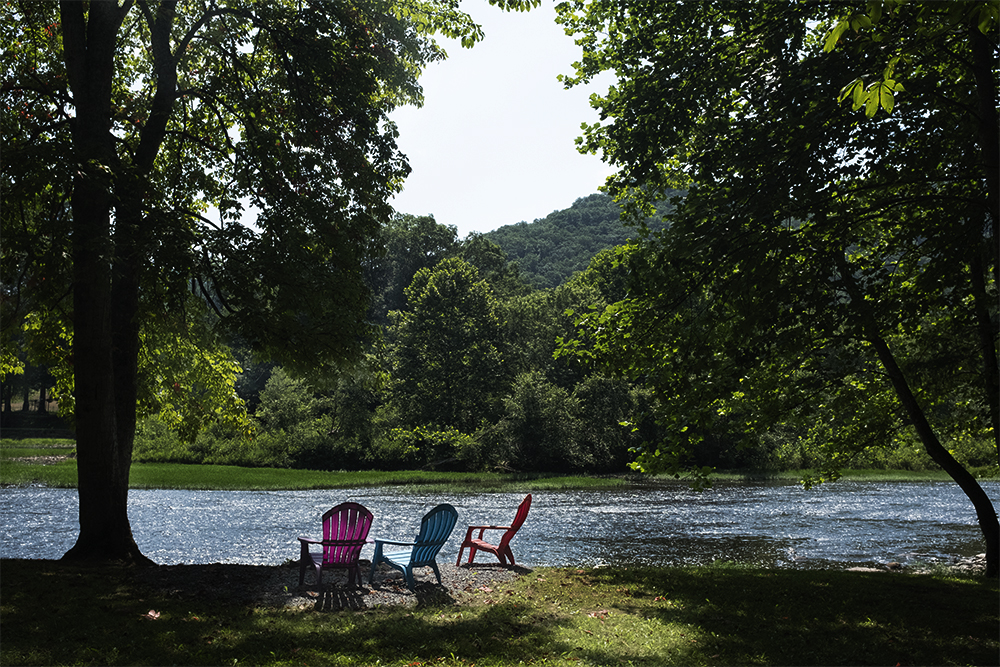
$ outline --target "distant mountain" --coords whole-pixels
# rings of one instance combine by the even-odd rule
[[[544,218],[505,226],[484,234],[486,238],[500,246],[509,260],[519,263],[522,276],[537,288],[557,287],[578,271],[584,270],[595,255],[604,249],[623,244],[629,239],[637,236],[636,230],[623,224],[620,218],[620,208],[608,195],[593,194],[577,200],[570,208],[553,212]]]

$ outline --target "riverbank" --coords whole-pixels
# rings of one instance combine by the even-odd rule
[[[535,473],[472,473],[413,470],[407,471],[324,471],[278,468],[253,468],[219,465],[133,463],[130,469],[130,489],[300,490],[377,487],[419,487],[434,486],[445,488],[521,492],[567,489],[609,489],[638,484],[687,483],[682,479],[631,474],[588,476]],[[0,486],[41,485],[54,488],[76,488],[77,478],[74,442],[69,440],[26,440],[0,439]],[[952,481],[944,471],[872,470],[845,470],[841,479],[879,482]],[[742,471],[718,471],[710,477],[716,482],[769,481],[797,482],[814,471],[802,470],[774,472],[746,470]]]
[[[74,565],[55,561],[0,560],[0,622],[4,630],[0,663],[31,665],[77,664],[434,665],[651,665],[994,664],[1000,652],[997,581],[950,574],[913,575],[899,572],[791,571],[727,567],[683,568],[537,568],[510,572],[496,565],[459,568],[443,563],[444,587],[426,577],[407,603],[358,606],[337,603],[376,595],[366,578],[362,589],[349,589],[331,581],[314,596],[296,589],[297,568],[220,565],[137,568]],[[245,593],[263,589],[274,593],[270,598]]]

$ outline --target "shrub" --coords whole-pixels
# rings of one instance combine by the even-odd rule
[[[515,380],[511,395],[504,400],[505,415],[486,439],[491,456],[511,469],[553,472],[587,469],[593,462],[590,453],[583,449],[580,442],[581,424],[579,420],[580,402],[565,390],[549,382],[540,371],[533,371],[519,375]]]
[[[579,439],[583,457],[589,461],[588,469],[602,472],[623,471],[629,459],[629,448],[639,443],[632,431],[631,426],[624,424],[632,421],[635,413],[632,393],[627,383],[621,380],[598,375],[590,375],[574,388],[573,398],[579,401]]]
[[[276,367],[267,381],[264,389],[260,394],[260,403],[254,415],[264,432],[290,431],[300,425],[313,419],[321,409],[321,402],[314,395],[304,380],[292,378],[280,367]]]
[[[203,463],[203,457],[189,444],[182,441],[178,434],[171,430],[169,426],[159,419],[156,414],[142,419],[137,423],[132,455],[132,462],[167,463]]]

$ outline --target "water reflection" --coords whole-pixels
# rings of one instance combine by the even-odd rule
[[[794,484],[724,484],[700,494],[678,484],[607,491],[559,491],[535,493],[530,516],[512,545],[517,559],[526,565],[699,564],[722,560],[772,567],[832,567],[889,562],[928,561],[980,554],[984,549],[972,506],[955,484],[948,483],[866,483],[842,481],[807,491]],[[372,535],[384,539],[409,540],[417,530],[421,515],[439,502],[451,502],[459,511],[459,525],[441,556],[448,560],[456,555],[466,524],[507,524],[522,494],[408,492],[390,488],[279,492],[134,490],[130,492],[130,517],[137,542],[145,554],[162,564],[220,562],[276,565],[298,555],[297,535],[317,535],[321,512],[346,499],[365,504],[376,515]],[[77,491],[41,488],[8,488],[0,490],[2,558],[58,557],[72,546],[77,536]],[[999,482],[984,482],[983,487],[996,505],[1000,492]],[[361,557],[371,557],[369,546]]]

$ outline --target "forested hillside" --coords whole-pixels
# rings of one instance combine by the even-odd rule
[[[619,245],[636,236],[636,229],[625,226],[620,218],[620,207],[606,194],[593,194],[577,200],[570,208],[554,212],[531,223],[523,222],[501,227],[483,235],[502,248],[509,260],[518,263],[522,275],[533,287],[542,289],[556,287],[564,282],[575,272],[584,270],[595,255],[602,250]]]

